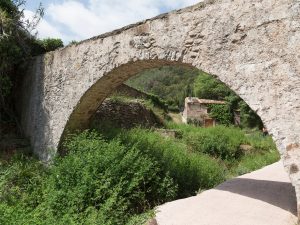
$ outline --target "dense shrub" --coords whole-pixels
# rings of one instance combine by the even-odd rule
[[[35,208],[40,205],[42,201],[43,191],[43,185],[46,173],[46,169],[44,167],[40,162],[35,159],[31,158],[30,159],[21,155],[14,158],[10,164],[0,162],[0,224],[8,225],[13,224],[37,224],[29,222],[29,220],[33,215],[32,213]]]
[[[125,224],[129,225],[145,223],[149,217],[153,216],[153,207],[166,201],[170,201],[180,197],[187,197],[202,189],[207,189],[213,187],[228,178],[252,171],[277,161],[279,156],[275,146],[270,137],[265,137],[257,132],[246,133],[238,128],[218,127],[206,129],[193,126],[169,124],[169,127],[178,129],[182,134],[182,139],[166,138],[152,131],[138,128],[127,131],[120,129],[112,129],[117,137],[110,135],[110,140],[106,141],[95,132],[84,132],[70,137],[65,144],[68,154],[64,157],[55,159],[52,165],[47,168],[33,158],[18,157],[8,164],[0,161],[0,224],[99,224],[104,225]],[[236,150],[240,143],[251,145],[251,149],[238,157]],[[203,140],[198,142],[190,143],[189,138],[196,140]],[[211,155],[220,158],[215,160]]]
[[[43,39],[38,39],[34,40],[33,44],[32,45],[32,54],[34,55],[38,55],[43,54],[50,51],[53,51],[59,48],[64,47],[63,41],[61,39],[57,38],[47,38]]]
[[[256,170],[273,163],[277,162],[280,158],[279,153],[277,149],[275,144],[270,136],[263,136],[261,132],[255,131],[257,132],[251,132],[247,134],[247,144],[251,146],[251,151],[247,152],[236,165],[232,167],[230,172],[232,176],[236,176],[244,174]]]
[[[197,132],[189,132],[184,135],[185,142],[189,146],[192,151],[197,152],[201,152],[210,155],[214,157],[218,157],[224,160],[229,160],[238,159],[242,154],[242,150],[241,152],[240,146],[245,140],[245,135],[240,129],[236,128],[229,128],[218,126],[219,127],[205,128],[200,128],[195,131]]]
[[[275,162],[279,160],[279,154],[275,144],[270,136],[263,136],[260,131],[242,130],[238,128],[218,126],[213,128],[202,128],[189,125],[180,125],[168,122],[168,127],[182,132],[183,140],[189,146],[192,151],[199,152],[204,152],[215,157],[219,157],[223,160],[221,161],[227,169],[226,173],[227,173],[226,177],[229,178],[253,171]],[[248,149],[247,152],[241,148],[241,144],[247,145]]]
[[[263,151],[276,150],[276,146],[271,137],[269,136],[264,136],[261,132],[257,131],[250,131],[247,135],[247,143],[252,146],[255,150],[259,151]]]
[[[175,140],[162,137],[160,134],[152,132],[148,130],[138,129],[139,128],[128,131],[123,131],[120,136],[121,141],[128,146],[136,148],[148,155],[153,157],[153,159],[158,161],[163,169],[165,171],[169,172],[171,176],[178,185],[179,190],[178,197],[184,197],[192,195],[200,189],[206,189],[211,188],[223,181],[225,176],[224,172],[224,168],[219,165],[217,161],[205,155],[188,152],[187,146],[185,144]]]
[[[272,149],[262,152],[253,153],[245,156],[241,160],[236,167],[233,167],[230,172],[234,176],[236,176],[251,172],[261,168],[265,166],[269,165],[278,161],[280,157],[278,151],[275,149]]]
[[[24,160],[15,163],[1,171],[1,181],[0,198],[0,214],[5,215],[0,218],[0,224],[126,224],[130,217],[146,211],[156,205],[175,198],[178,189],[170,176],[161,169],[156,161],[143,154],[136,148],[128,148],[121,145],[117,139],[107,143],[94,133],[85,132],[72,138],[67,141],[66,146],[69,150],[69,154],[65,157],[56,159],[54,163],[43,176],[37,167],[26,169],[27,165],[36,165]],[[36,192],[32,187],[36,188]]]
[[[219,124],[228,126],[232,124],[233,124],[233,117],[231,111],[230,113],[230,108],[228,104],[222,105],[217,104],[213,104],[209,106],[210,110],[210,115],[211,117],[216,119]]]

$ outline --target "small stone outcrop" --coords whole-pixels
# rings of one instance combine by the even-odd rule
[[[113,95],[117,95],[130,97],[134,98],[147,99],[149,98],[149,96],[148,94],[138,90],[125,84],[122,84],[116,88],[113,93]]]
[[[131,100],[123,101],[111,99],[107,98],[102,104],[97,111],[93,119],[93,123],[98,126],[105,125],[109,125],[123,128],[127,129],[135,127],[144,127],[148,128],[155,127],[160,127],[163,125],[163,121],[155,114],[154,114],[152,110],[147,108],[142,102],[142,100]]]

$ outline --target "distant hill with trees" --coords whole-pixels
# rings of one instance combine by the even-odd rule
[[[199,73],[199,71],[195,69],[188,69],[180,67],[169,66],[165,66],[165,67],[153,69],[145,71],[138,75],[128,80],[126,84],[142,91],[156,95],[166,101],[169,106],[174,108],[183,109],[184,105],[184,101],[185,97],[194,95],[193,84]]]
[[[158,68],[145,71],[130,79],[125,83],[128,85],[140,90],[157,96],[166,102],[170,109],[175,109],[182,111],[184,107],[184,101],[186,97],[190,97],[192,96],[205,99],[223,100],[228,103],[224,105],[211,105],[211,116],[217,119],[221,124],[226,125],[234,124],[234,112],[239,112],[241,116],[241,127],[253,128],[255,127],[261,129],[263,125],[262,122],[255,112],[237,95],[223,83],[213,76],[199,70],[173,66],[165,66],[167,67]]]

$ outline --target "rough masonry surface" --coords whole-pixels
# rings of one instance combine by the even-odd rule
[[[56,152],[66,132],[88,127],[89,121],[103,100],[116,87],[132,76],[146,69],[168,65],[179,65],[197,68],[214,75],[227,85],[249,104],[261,118],[275,141],[296,191],[299,205],[300,197],[300,89],[300,2],[296,0],[210,0],[185,9],[168,13],[110,33],[104,34],[35,58],[25,77],[21,98],[22,125],[26,134],[30,139],[35,152],[44,160],[49,160]]]

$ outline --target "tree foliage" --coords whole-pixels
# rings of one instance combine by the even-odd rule
[[[241,112],[242,117],[241,118],[241,123],[243,127],[255,128],[256,127],[260,129],[262,129],[264,125],[263,124],[259,116],[243,101],[240,101],[239,104],[239,108]]]
[[[226,85],[214,78],[210,75],[203,72],[200,72],[194,84],[194,91],[196,96],[200,98],[206,99],[223,100],[224,100],[226,96],[229,96],[232,92]]]
[[[53,51],[59,48],[64,47],[63,41],[61,39],[55,38],[45,38],[47,39],[37,40],[36,39],[36,43],[41,47],[43,52],[46,52]]]
[[[241,117],[241,126],[244,127],[255,128],[253,127],[262,128],[263,125],[261,120],[257,114],[237,95],[229,88],[223,83],[212,76],[201,71],[194,84],[194,91],[196,96],[200,98],[207,99],[224,100],[228,103],[225,105],[210,105],[211,111],[210,115],[218,120],[218,122],[224,125],[229,125],[233,123],[234,119],[234,112],[239,109]]]
[[[169,106],[176,108],[182,109],[184,104],[185,97],[189,96],[193,96],[193,84],[198,74],[198,70],[193,70],[180,67],[167,66],[161,68],[153,69],[143,72],[132,78],[126,82],[128,85],[143,91],[156,95],[166,101]]]
[[[233,122],[233,116],[230,110],[229,104],[221,105],[217,104],[213,104],[209,106],[210,108],[210,116],[216,119],[220,124],[228,126],[232,124]]]
[[[0,3],[0,121],[7,120],[11,120],[15,121],[13,110],[13,96],[12,89],[20,78],[20,71],[25,71],[25,63],[33,56],[47,52],[63,46],[61,39],[54,39],[36,40],[36,27],[45,12],[40,4],[40,6],[31,20],[24,18],[24,13],[23,13],[26,1],[24,0],[1,0]]]
[[[4,113],[8,115],[11,113],[7,104],[9,101],[8,97],[11,93],[12,83],[15,77],[16,72],[15,69],[17,65],[21,64],[28,55],[28,49],[27,40],[30,39],[30,36],[21,20],[23,16],[23,12],[19,11],[17,2],[13,2],[9,0],[4,0],[0,2],[0,103],[1,121]]]

